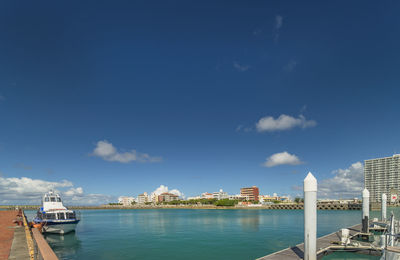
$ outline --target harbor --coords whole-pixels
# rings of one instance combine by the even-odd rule
[[[400,1],[192,1],[95,1],[60,1],[0,0],[0,113],[1,123],[0,146],[0,260],[131,260],[268,260],[272,259],[305,260],[400,260],[400,72]]]
[[[259,257],[250,257],[257,260],[292,259],[304,259],[308,260],[321,259],[333,255],[337,252],[369,256],[378,258],[383,255],[400,253],[396,238],[399,231],[400,222],[396,221],[393,213],[387,218],[387,195],[382,193],[379,218],[371,215],[370,193],[367,189],[363,189],[360,207],[344,208],[339,204],[329,207],[327,203],[318,205],[317,198],[318,187],[316,179],[310,171],[304,180],[303,190],[304,194],[304,203],[299,204],[302,208],[264,208],[270,205],[253,206],[246,208],[235,206],[235,210],[223,210],[227,208],[176,208],[114,208],[114,210],[96,209],[83,209],[85,216],[90,216],[92,212],[103,211],[106,216],[112,216],[116,212],[124,231],[128,230],[126,225],[135,219],[139,228],[144,228],[146,235],[154,226],[149,226],[148,220],[155,217],[163,222],[158,222],[163,229],[172,228],[168,233],[181,233],[174,227],[179,223],[186,222],[183,228],[187,233],[188,228],[198,225],[205,227],[211,222],[217,225],[211,229],[203,230],[204,235],[214,232],[219,227],[223,233],[226,228],[232,228],[232,221],[240,220],[241,231],[237,235],[243,236],[243,231],[253,235],[257,233],[271,246],[269,254]],[[77,225],[80,220],[80,213],[64,207],[60,194],[50,191],[43,196],[41,205],[35,215],[33,210],[26,209],[30,220],[22,209],[0,211],[0,216],[3,220],[2,233],[4,237],[2,241],[2,253],[3,259],[42,259],[47,260],[64,259],[63,254],[52,248],[69,248],[66,243],[70,239],[78,239],[75,228],[86,224]],[[275,251],[282,246],[275,247],[268,236],[268,231],[261,230],[262,221],[275,221],[280,218],[287,218],[291,212],[296,213],[287,221],[276,224],[276,231],[286,230],[277,241],[287,243],[291,233],[287,232],[293,224],[297,233],[303,225],[303,242]],[[347,212],[353,212],[351,220],[354,224],[348,226],[342,217],[334,217],[336,211],[338,215]],[[329,216],[326,226],[328,233],[318,231],[318,219],[322,219]],[[79,248],[71,253],[78,259],[88,257],[79,257]],[[229,221],[221,226],[221,216]],[[266,218],[261,217],[265,212],[273,214]],[[274,212],[282,212],[279,218],[274,217]],[[202,215],[204,223],[198,222],[198,217]],[[197,258],[210,258],[203,256],[199,251]],[[226,250],[233,250],[230,245],[225,245]],[[192,241],[200,242],[203,238],[197,238]],[[169,215],[175,216],[167,221]],[[110,239],[110,235],[105,235],[106,239]],[[150,239],[155,235],[150,232]],[[94,218],[87,223],[95,222]],[[178,237],[171,241],[179,241]],[[253,241],[249,236],[248,242]],[[126,215],[123,219],[119,217]],[[142,220],[138,219],[142,215]]]

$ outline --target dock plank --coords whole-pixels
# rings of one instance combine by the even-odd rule
[[[299,259],[304,259],[304,243],[302,243],[297,245],[271,254],[257,259],[258,260],[265,260],[286,259],[290,260]],[[326,248],[332,245],[332,242],[339,242],[340,238],[339,231],[323,236],[317,239],[317,255],[322,253]],[[350,232],[350,237],[360,232],[361,228],[361,224],[358,224],[348,228]]]

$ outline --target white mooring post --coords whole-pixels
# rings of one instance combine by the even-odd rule
[[[310,171],[304,180],[304,260],[317,260],[316,249],[316,242],[317,236],[316,238],[317,222],[317,181]]]
[[[381,221],[384,222],[386,221],[387,205],[387,195],[383,193],[381,199]]]
[[[369,215],[369,191],[365,188],[362,193],[362,231],[363,233],[367,233],[369,232],[368,228],[369,222],[368,223]]]

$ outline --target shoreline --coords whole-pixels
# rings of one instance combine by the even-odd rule
[[[130,206],[114,205],[83,206],[73,206],[75,205],[68,206],[69,209],[80,210],[104,210],[127,209],[228,209],[233,210],[238,209],[255,210],[253,209],[274,210],[303,210],[303,204],[301,203],[298,204],[294,203],[286,203],[284,204],[279,204],[265,205],[255,204],[258,206],[243,206],[239,205],[231,206],[201,205],[134,205]],[[320,204],[317,206],[318,210],[361,210],[361,204]],[[14,209],[17,208],[27,210],[36,210],[41,206],[37,205],[0,205],[0,210]],[[391,205],[389,206],[396,207],[400,205]]]

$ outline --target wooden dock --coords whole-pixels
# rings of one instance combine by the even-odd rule
[[[326,235],[317,239],[317,256],[319,260],[324,256],[330,253],[331,250],[340,250],[340,249],[352,251],[365,250],[372,250],[370,243],[362,242],[358,242],[359,246],[344,246],[340,245],[340,236],[339,231]],[[282,259],[293,260],[304,259],[304,242],[293,247],[288,248],[271,254],[257,259],[258,260],[275,260]],[[348,228],[350,232],[350,238],[360,233],[361,228],[361,224],[359,224]]]

